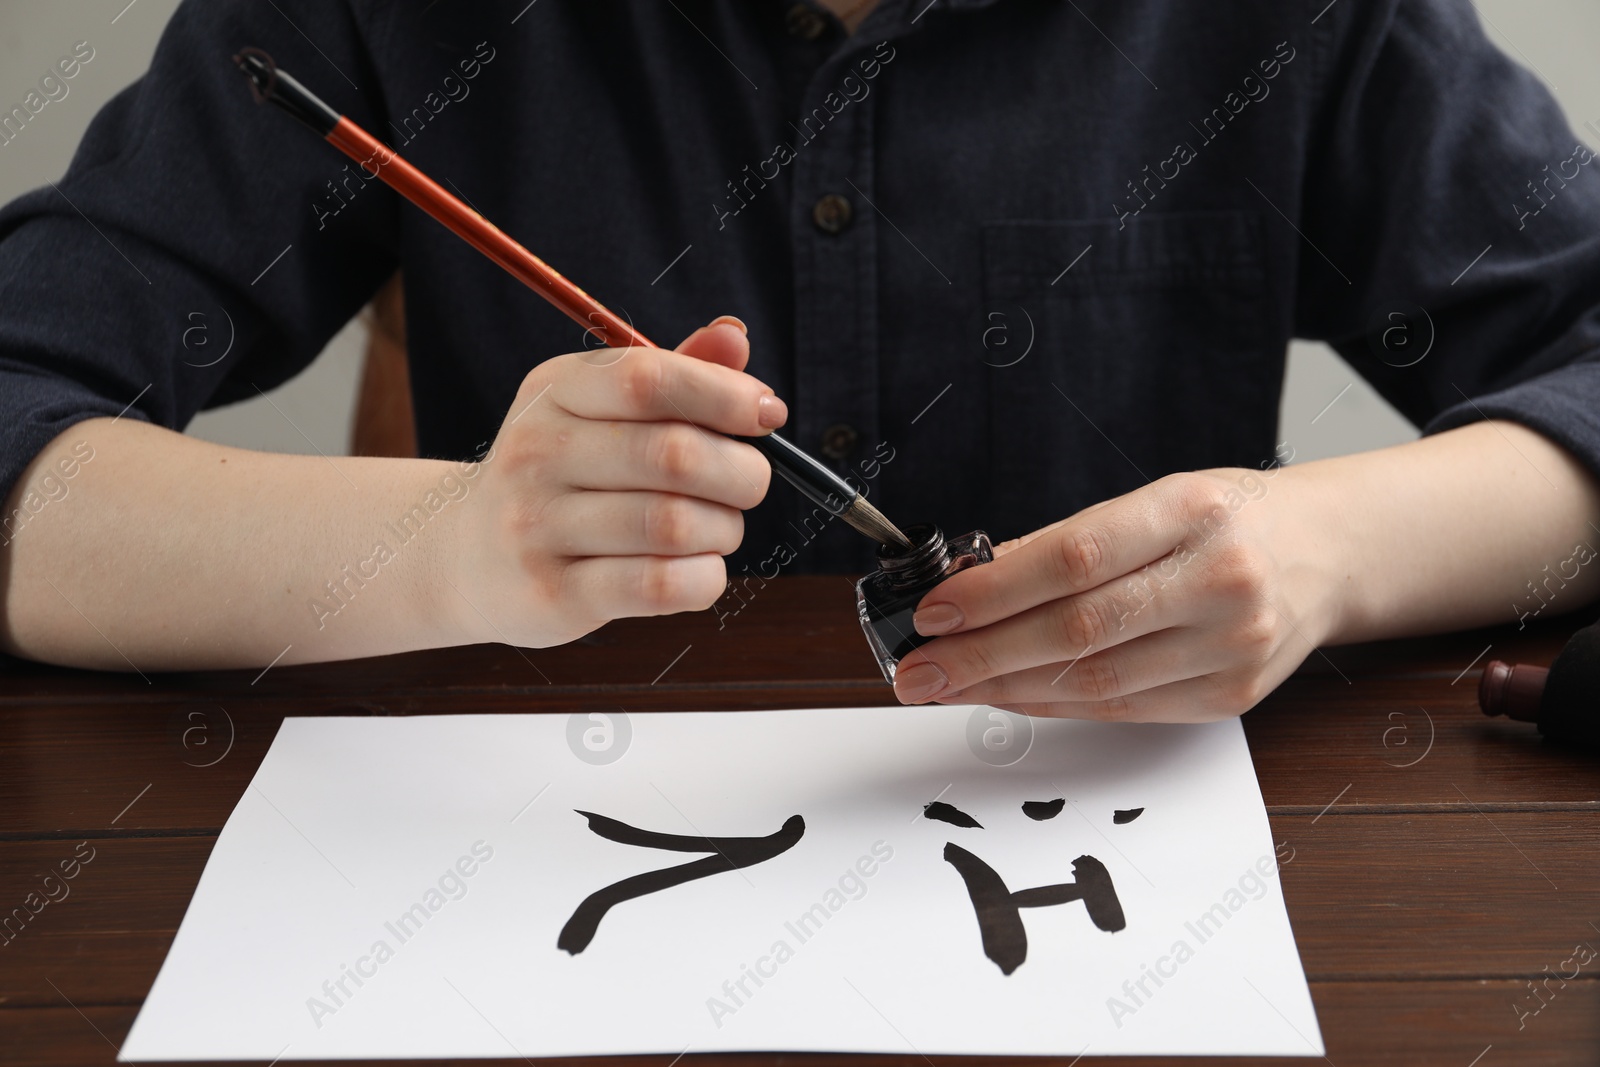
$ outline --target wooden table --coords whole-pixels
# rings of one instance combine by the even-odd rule
[[[401,714],[491,710],[553,712],[853,706],[892,702],[860,635],[847,578],[784,578],[769,585],[721,629],[712,615],[617,623],[573,645],[547,651],[484,646],[338,664],[140,678],[32,667],[0,677],[0,914],[10,914],[60,861],[94,849],[63,900],[45,905],[0,951],[0,1064],[110,1064],[165,956],[215,839],[286,714]],[[1474,704],[1478,668],[1489,657],[1549,663],[1577,619],[1319,653],[1244,721],[1275,837],[1293,857],[1281,871],[1285,896],[1332,1064],[1486,1066],[1600,1063],[1600,957],[1570,981],[1550,980],[1536,1000],[1528,981],[1558,972],[1582,942],[1600,947],[1600,759],[1547,745],[1527,726],[1483,717]],[[909,1051],[886,1060],[914,1067],[925,1059]],[[798,1057],[736,1058],[771,1065]],[[669,1057],[637,1059],[666,1067]]]

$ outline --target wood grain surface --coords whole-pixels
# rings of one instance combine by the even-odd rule
[[[90,853],[64,899],[48,904],[0,946],[0,1064],[111,1064],[174,936],[216,837],[286,715],[708,710],[892,704],[860,633],[848,578],[781,578],[754,592],[738,615],[622,621],[565,648],[540,650],[479,646],[360,661],[235,672],[99,674],[28,665],[0,676],[0,913],[10,913],[61,861]],[[1323,650],[1243,720],[1281,857],[1284,892],[1332,1064],[1485,1066],[1600,1063],[1600,959],[1567,982],[1546,979],[1583,943],[1600,945],[1600,756],[1546,744],[1530,726],[1485,718],[1475,707],[1478,670],[1489,657],[1547,664],[1582,617],[1409,641]],[[684,1055],[681,1066],[869,1063],[906,1067],[929,1061],[911,1049],[902,1057]],[[668,1067],[672,1057],[624,1057],[606,1063]],[[1307,1060],[1182,1060],[1172,1063],[1297,1063]]]

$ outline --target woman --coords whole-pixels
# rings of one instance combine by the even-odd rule
[[[489,640],[557,645],[616,617],[706,609],[734,584],[789,570],[867,570],[870,546],[778,490],[756,451],[721,435],[784,431],[856,479],[890,517],[1013,538],[994,563],[952,578],[923,601],[917,629],[941,636],[901,662],[900,699],[996,703],[1043,715],[1202,720],[1246,711],[1319,645],[1511,620],[1551,567],[1579,558],[1600,526],[1600,314],[1600,196],[1584,150],[1538,83],[1487,43],[1466,0],[1235,6],[1227,19],[1182,3],[1061,4],[1050,0],[450,4],[188,2],[169,27],[149,76],[104,109],[61,185],[23,198],[0,214],[0,466],[6,487],[4,649],[27,658],[110,669],[267,665]],[[403,274],[419,450],[431,459],[331,459],[241,452],[175,434],[200,407],[255,395],[297,372],[398,268]],[[578,329],[282,115],[256,108],[228,58],[253,44],[653,336],[687,336],[675,352],[590,350]],[[1398,448],[1296,466],[1274,430],[1287,339],[1328,339],[1426,434]],[[1600,581],[1580,563],[1562,578],[1563,609],[1592,601]],[[226,357],[197,358],[181,341],[195,321],[231,341]]]

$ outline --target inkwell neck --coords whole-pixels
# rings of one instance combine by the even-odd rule
[[[910,588],[932,582],[944,574],[950,564],[948,547],[940,529],[931,523],[908,526],[904,531],[913,545],[909,550],[889,545],[879,546],[877,560],[880,572],[891,587],[899,589]]]

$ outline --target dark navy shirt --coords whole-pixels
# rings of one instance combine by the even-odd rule
[[[1294,449],[1275,435],[1288,339],[1327,339],[1403,413],[1431,432],[1488,416],[1516,419],[1554,438],[1600,473],[1600,170],[1539,83],[1487,42],[1467,0],[1243,0],[1223,6],[1164,0],[882,0],[853,37],[816,5],[772,0],[189,0],[171,22],[148,74],[97,116],[66,177],[0,213],[0,490],[55,435],[82,418],[121,413],[179,429],[200,409],[256,395],[295,375],[398,268],[405,277],[410,368],[422,454],[464,459],[492,439],[524,374],[541,360],[585,346],[580,328],[282,113],[256,105],[229,55],[252,44],[663,345],[724,312],[749,323],[755,372],[790,403],[789,437],[857,479],[891,518],[1012,537],[1173,471],[1227,465],[1257,468]],[[868,545],[779,483],[753,513],[730,575],[868,568]],[[6,127],[4,152],[26,151],[26,120]],[[207,347],[185,344],[194,325],[205,324]]]

